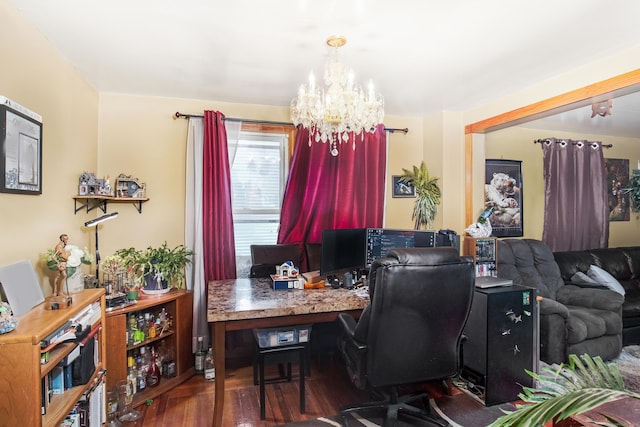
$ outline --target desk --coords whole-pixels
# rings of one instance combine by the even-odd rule
[[[283,326],[308,323],[330,322],[336,319],[339,313],[346,312],[357,317],[369,301],[368,296],[362,293],[344,289],[334,289],[327,287],[319,289],[273,291],[270,279],[234,279],[208,282],[207,320],[210,325],[214,351],[216,373],[213,423],[213,427],[222,427],[225,385],[225,331]]]

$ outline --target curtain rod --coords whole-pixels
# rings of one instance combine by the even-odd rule
[[[537,143],[542,143],[547,141],[550,139],[538,139],[533,141],[535,145]],[[613,144],[602,144],[601,142],[601,146],[604,148],[612,148],[613,146]],[[563,140],[557,140],[556,143],[558,143],[562,141]],[[574,141],[574,145],[576,144]]]
[[[239,122],[258,124],[283,125],[289,126],[293,126],[293,123],[289,122],[270,121],[264,120],[246,119],[229,117],[225,117],[224,120]],[[192,117],[201,118],[204,116],[201,114],[186,114],[177,112],[173,115],[174,119],[183,118],[187,119]],[[397,132],[408,133],[409,129],[407,128],[399,129],[401,128],[386,128],[385,126],[384,130],[392,133]]]

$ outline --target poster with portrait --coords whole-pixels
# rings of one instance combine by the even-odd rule
[[[605,176],[607,188],[607,195],[610,221],[630,221],[630,214],[629,195],[624,193],[622,190],[628,187],[629,181],[629,159],[616,159],[604,158],[605,170]]]
[[[521,161],[513,160],[500,160],[486,159],[485,164],[485,209],[492,208],[489,220],[492,227],[492,235],[496,237],[514,237],[523,236],[523,219],[522,174]]]

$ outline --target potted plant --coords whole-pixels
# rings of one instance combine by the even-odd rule
[[[117,253],[106,258],[101,264],[106,278],[104,282],[108,295],[114,290],[124,292],[129,300],[137,300],[140,287],[141,287],[141,278],[139,274],[136,274],[135,269],[131,267],[127,268],[124,258]]]
[[[143,250],[138,250],[132,247],[118,250],[115,253],[122,258],[127,269],[130,269],[132,273],[141,279],[143,292],[154,294],[168,292],[172,287],[181,288],[184,286],[185,276],[184,268],[190,263],[193,252],[182,245],[179,245],[173,248],[169,248],[166,241],[159,247],[154,247],[150,246]]]
[[[429,229],[434,219],[437,212],[437,207],[440,203],[441,191],[438,185],[438,178],[430,177],[424,161],[422,161],[419,167],[413,166],[412,170],[403,169],[403,175],[400,176],[400,181],[413,186],[416,190],[417,198],[414,207],[412,218],[415,222],[414,228],[418,230],[422,227]]]

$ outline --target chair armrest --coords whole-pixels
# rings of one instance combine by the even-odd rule
[[[367,352],[368,348],[364,340],[360,341],[357,339],[359,327],[359,323],[351,316],[345,313],[338,314],[338,321],[341,331],[339,342],[339,348],[345,363],[348,374],[351,380],[358,389],[365,389],[367,386],[367,372],[366,368]]]
[[[560,288],[556,295],[557,300],[562,303],[568,305],[593,308],[615,312],[620,312],[624,301],[624,296],[614,291],[608,289],[594,288],[585,288],[572,285],[567,285]]]
[[[338,319],[341,329],[349,344],[359,350],[365,350],[367,347],[366,343],[362,340],[359,340],[356,333],[357,329],[357,323],[355,319],[350,315],[345,313],[341,313],[338,315]]]

